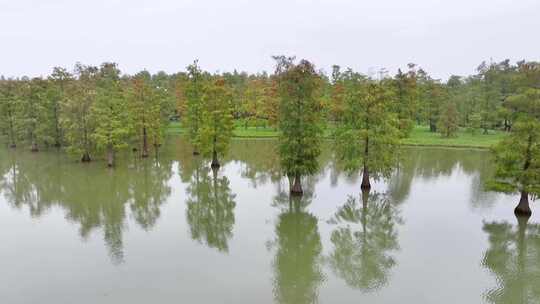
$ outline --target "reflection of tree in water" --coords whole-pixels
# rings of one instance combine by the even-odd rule
[[[517,303],[521,304],[526,303],[540,303],[540,225],[536,224],[532,225],[527,223],[528,218],[522,217],[517,217],[518,224],[515,226],[507,222],[496,222],[484,223],[483,230],[489,235],[489,248],[485,253],[482,261],[482,265],[491,271],[495,276],[497,280],[498,286],[488,291],[485,295],[486,300],[492,303]]]
[[[175,139],[175,149],[174,155],[178,160],[179,173],[181,181],[185,183],[190,182],[190,181],[196,170],[200,168],[202,161],[202,157],[197,157],[193,155],[193,147],[190,142],[185,137],[179,137]]]
[[[228,241],[232,236],[232,232],[235,221],[234,211],[235,205],[235,194],[231,193],[229,180],[224,176],[218,177],[217,170],[210,170],[203,162],[199,162],[200,166],[196,169],[186,190],[189,197],[186,201],[187,207],[186,215],[188,224],[189,224],[192,238],[200,242],[204,242],[209,246],[225,252],[228,252]]]
[[[329,257],[330,266],[338,276],[344,279],[349,286],[365,291],[375,290],[383,286],[387,283],[390,270],[396,265],[396,261],[391,254],[399,249],[396,225],[402,223],[396,209],[385,195],[363,191],[361,197],[362,202],[350,195],[345,205],[340,207],[334,216],[329,222],[339,226],[331,233],[331,240],[335,249]]]
[[[303,209],[312,201],[309,193],[305,193],[303,197],[288,197],[286,202],[283,195],[278,195],[275,204],[281,207],[282,211],[278,217],[275,230],[277,239],[275,244],[277,252],[273,264],[275,274],[274,279],[274,295],[277,303],[292,303],[297,304],[317,302],[318,288],[323,279],[323,275],[320,266],[320,258],[322,247],[318,227],[318,219]],[[283,193],[288,193],[289,189],[284,189]]]
[[[3,170],[2,178],[0,181],[0,187],[7,202],[16,208],[20,208],[23,206],[28,206],[31,215],[33,216],[40,213],[37,203],[37,190],[31,182],[26,174],[26,171],[22,168],[20,163],[16,161],[15,152],[1,158],[3,161],[1,162]]]
[[[130,186],[131,193],[130,208],[133,215],[138,224],[144,229],[148,230],[155,225],[156,221],[160,215],[160,208],[164,201],[170,194],[170,187],[166,184],[171,176],[171,164],[167,161],[162,160],[158,162],[144,162],[135,168],[135,172],[130,174],[131,181]]]
[[[140,179],[145,177],[124,168],[109,170],[103,168],[102,164],[81,164],[67,163],[64,158],[52,153],[42,153],[23,156],[11,160],[10,168],[0,182],[0,187],[9,204],[17,208],[28,207],[32,216],[40,217],[53,207],[60,207],[65,213],[68,220],[79,225],[79,233],[83,239],[87,239],[94,229],[102,229],[105,242],[109,250],[113,262],[120,263],[124,259],[122,233],[126,225],[125,221],[126,213],[125,205],[130,203],[135,219],[144,229],[148,229],[159,215],[159,207],[170,193],[167,183],[171,172],[170,162],[162,161],[158,163],[143,162],[139,165],[147,168],[136,168],[137,172],[145,169],[151,182],[145,186],[141,185]],[[140,191],[147,195],[141,198]]]

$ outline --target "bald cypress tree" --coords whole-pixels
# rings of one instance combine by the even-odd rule
[[[338,157],[348,171],[362,170],[363,174],[361,189],[371,189],[370,178],[387,177],[398,163],[396,154],[398,150],[399,138],[401,134],[398,128],[399,120],[391,108],[393,99],[392,91],[386,84],[368,79],[359,74],[349,71],[344,77],[344,115],[336,131],[335,137]]]
[[[193,61],[195,62],[187,67],[188,73],[188,80],[185,86],[184,92],[186,101],[186,114],[184,118],[184,123],[188,130],[189,139],[193,147],[193,154],[198,155],[201,149],[201,145],[200,130],[203,124],[202,98],[204,91],[205,79],[202,71],[198,65],[198,61]]]
[[[211,167],[217,169],[220,165],[218,156],[223,156],[227,150],[233,134],[234,123],[233,118],[233,106],[232,95],[227,89],[223,80],[219,79],[214,82],[207,84],[202,100],[202,124],[200,128],[200,143],[203,156],[212,158]]]
[[[320,103],[317,95],[320,84],[320,77],[316,72],[313,64],[306,60],[301,60],[298,64],[294,64],[294,58],[287,58],[283,56],[273,57],[277,61],[276,74],[278,81],[278,90],[280,99],[279,140],[279,152],[282,168],[287,176],[295,180],[291,188],[291,194],[302,195],[301,177],[315,173],[318,168],[317,159],[321,152],[320,146],[322,135],[321,119],[322,113]]]
[[[532,212],[529,206],[529,196],[537,197],[540,193],[540,123],[538,119],[540,116],[540,94],[532,94],[528,91],[524,93],[513,97],[517,102],[518,98],[521,102],[517,108],[520,110],[519,117],[513,126],[512,131],[509,136],[503,139],[493,150],[495,157],[496,170],[494,180],[490,182],[488,186],[496,190],[500,190],[506,192],[516,192],[520,193],[520,201],[514,211],[515,214],[521,216],[530,216]]]
[[[127,103],[120,84],[120,72],[115,63],[105,63],[100,66],[99,77],[97,82],[96,101],[92,108],[92,114],[95,118],[96,124],[96,128],[92,136],[96,143],[98,149],[106,152],[108,168],[115,166],[115,158],[117,151],[128,146],[128,138],[130,133],[129,114]]]

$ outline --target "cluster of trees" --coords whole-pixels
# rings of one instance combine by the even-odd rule
[[[438,130],[445,136],[453,135],[461,124],[469,125],[472,130],[482,128],[485,132],[499,125],[512,133],[493,149],[497,168],[491,185],[500,190],[512,192],[521,192],[521,200],[515,211],[516,215],[530,216],[529,197],[536,197],[540,191],[540,63],[519,62],[515,67],[506,62],[480,66],[478,75],[467,78],[451,77],[445,85],[431,79],[421,70],[416,71],[414,65],[409,65],[410,71],[404,75],[400,70],[395,78],[372,79],[349,69],[342,74],[337,66],[333,72],[333,96],[331,104],[334,108],[334,136],[337,160],[349,171],[363,170],[361,188],[368,191],[371,187],[370,178],[388,177],[399,163],[399,139],[408,135],[415,122],[428,121],[431,130]],[[321,151],[320,147],[325,113],[321,102],[324,98],[324,75],[316,72],[312,64],[304,60],[295,65],[294,58],[278,57],[276,73],[280,103],[280,114],[279,118],[280,140],[279,152],[283,171],[291,179],[291,194],[303,194],[299,177],[313,174],[318,168],[317,160]]]
[[[20,143],[29,144],[33,152],[38,151],[42,147],[64,147],[69,151],[78,155],[83,162],[89,162],[97,152],[106,152],[109,167],[113,166],[116,152],[128,146],[140,151],[142,157],[148,157],[150,146],[158,148],[162,142],[166,125],[174,105],[170,86],[164,74],[150,75],[146,70],[133,76],[122,75],[115,63],[104,63],[99,67],[76,64],[72,73],[63,68],[55,68],[48,78],[40,78],[0,79],[0,127],[10,146],[15,147]]]
[[[136,145],[145,157],[151,145],[159,147],[163,136],[163,127],[171,117],[184,116],[198,153],[207,148],[205,142],[228,132],[234,119],[246,126],[278,127],[284,113],[280,104],[284,97],[284,86],[280,85],[283,72],[290,68],[293,59],[278,55],[275,74],[220,73],[212,74],[201,70],[196,61],[183,72],[169,74],[162,72],[152,75],[145,71],[132,75],[122,74],[115,63],[104,63],[99,67],[76,64],[73,71],[57,67],[45,78],[0,78],[0,100],[1,130],[11,147],[25,141],[34,151],[41,146],[66,146],[85,155],[85,160],[101,149],[117,150],[127,145]],[[439,132],[444,136],[454,136],[458,127],[467,127],[473,132],[482,129],[484,134],[495,127],[510,131],[527,98],[535,98],[540,82],[540,63],[521,61],[513,64],[507,60],[497,63],[483,63],[477,68],[478,73],[467,77],[452,76],[446,81],[435,79],[415,64],[409,64],[406,71],[399,70],[392,78],[384,70],[375,79],[335,65],[330,75],[314,70],[313,85],[316,89],[314,101],[320,109],[319,119],[334,125],[346,118],[346,108],[355,89],[350,87],[370,81],[378,84],[383,94],[392,95],[391,99],[385,98],[386,105],[396,117],[400,136],[407,136],[415,124],[429,124],[431,132]],[[223,111],[228,112],[225,121],[216,123],[217,117]],[[216,153],[220,154],[219,140],[217,138]],[[219,126],[227,126],[220,131]]]
[[[196,61],[187,67],[187,71],[175,74],[141,72],[133,76],[122,74],[115,63],[105,63],[98,67],[76,64],[73,73],[56,67],[48,78],[0,79],[0,130],[12,148],[21,142],[27,143],[32,151],[38,151],[41,146],[63,147],[80,156],[82,161],[90,161],[95,153],[104,152],[109,166],[113,166],[117,151],[130,147],[146,158],[152,146],[156,151],[162,143],[166,126],[171,119],[179,118],[186,129],[195,154],[212,159],[211,167],[217,168],[228,149],[236,120],[247,126],[270,126],[279,128],[279,151],[281,171],[291,180],[291,194],[302,194],[301,177],[317,172],[322,138],[325,130],[332,130],[338,159],[343,167],[351,171],[361,169],[363,173],[362,189],[370,189],[370,178],[388,177],[398,163],[398,140],[409,135],[415,124],[427,124],[432,132],[439,132],[446,137],[454,136],[459,128],[467,127],[471,132],[499,128],[513,132],[495,151],[498,166],[496,186],[500,189],[521,192],[523,199],[515,213],[530,214],[527,197],[540,193],[540,145],[540,63],[522,61],[512,64],[507,60],[497,63],[481,63],[475,75],[466,77],[452,76],[445,82],[432,78],[426,71],[411,63],[404,73],[401,69],[392,78],[382,71],[376,79],[335,65],[329,77],[307,60],[296,62],[294,57],[276,56],[276,68],[274,74],[220,73],[212,74],[202,70]]]

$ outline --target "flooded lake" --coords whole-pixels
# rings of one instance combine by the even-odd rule
[[[114,170],[107,169],[102,161],[89,164],[76,163],[63,154],[0,150],[0,303],[300,303],[540,303],[540,209],[532,202],[533,216],[527,221],[518,221],[512,213],[519,196],[484,191],[483,184],[493,171],[489,151],[431,148],[405,148],[402,167],[387,181],[377,181],[369,193],[360,192],[360,174],[349,175],[341,171],[333,159],[330,144],[323,150],[320,173],[305,180],[303,198],[291,200],[288,194],[289,181],[280,177],[274,140],[234,140],[228,156],[219,172],[212,172],[208,163],[191,155],[191,148],[181,138],[171,138],[157,159],[141,160],[127,154]]]

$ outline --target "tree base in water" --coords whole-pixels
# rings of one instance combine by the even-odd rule
[[[532,212],[530,208],[520,208],[520,206],[519,206],[514,209],[514,214],[519,217],[527,217],[527,218],[531,216],[532,214]]]
[[[84,154],[81,159],[82,162],[90,162],[91,160],[90,155],[88,154]]]
[[[303,190],[299,189],[300,190],[296,189],[295,191],[294,187],[292,190],[291,188],[290,194],[293,196],[302,196],[303,194]]]
[[[220,163],[217,161],[212,161],[211,166],[211,168],[216,169],[220,168]]]
[[[514,210],[514,214],[517,216],[521,216],[530,217],[532,213],[532,212],[529,206],[528,193],[529,192],[523,191],[522,190],[520,200],[518,204]]]

